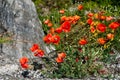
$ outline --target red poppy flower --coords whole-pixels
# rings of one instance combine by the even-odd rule
[[[21,64],[22,68],[26,68],[25,69],[29,68],[29,66],[26,62],[26,64]]]
[[[48,25],[48,27],[52,27],[54,25],[50,22],[46,25]]]
[[[63,53],[60,53],[59,52],[58,57],[63,58],[67,57],[66,56],[66,53],[62,52]]]
[[[82,5],[78,5],[77,9],[78,7],[78,10],[82,10],[83,8],[83,6]]]
[[[28,63],[28,58],[27,57],[23,57],[19,59],[19,61],[21,65],[22,68],[28,68],[30,66],[26,63]]]
[[[113,23],[109,24],[109,28],[113,29],[117,29],[120,25],[118,22],[111,22]]]
[[[113,17],[109,16],[107,18],[106,16],[106,21],[114,20],[113,19]]]
[[[59,57],[57,57],[56,60],[57,63],[62,63],[63,62],[63,58]]]
[[[104,45],[106,42],[107,41],[103,38],[98,38],[98,40],[97,40],[99,44]]]
[[[24,64],[28,62],[28,58],[27,57],[23,57],[19,59],[20,63],[20,64]]]
[[[83,45],[87,44],[87,40],[85,39],[81,39],[80,41],[79,39],[79,44],[82,45]]]
[[[51,21],[48,19],[44,21],[44,24],[47,24]]]
[[[51,43],[52,38],[52,34],[50,33],[46,35],[43,39],[46,43]]]
[[[65,21],[61,26],[61,27],[64,32],[69,32],[71,28],[71,23],[70,25],[69,21]]]
[[[106,30],[106,26],[104,24],[100,23],[97,25],[97,29],[101,32],[105,32]]]
[[[37,50],[34,54],[34,56],[41,57],[44,55],[44,51],[39,49],[40,50]]]
[[[54,34],[55,30],[54,28],[50,28],[50,33],[53,34]]]
[[[90,17],[87,21],[88,24],[91,25],[93,21]]]
[[[56,35],[52,36],[51,42],[55,44],[58,44],[60,41],[60,36]]]
[[[65,21],[67,17],[66,16],[62,16],[61,18],[61,22]]]
[[[75,16],[74,15],[72,19],[76,21],[78,21],[80,18],[80,16],[76,15]]]
[[[60,10],[59,13],[64,14],[65,12],[65,10]]]
[[[63,53],[59,53],[57,59],[56,57],[56,62],[59,63],[63,62],[65,57],[66,57],[66,53],[62,52]]]
[[[33,46],[29,49],[33,52],[36,51],[38,48],[39,50],[39,48],[38,44],[33,44]]]
[[[95,14],[91,13],[88,13],[87,16],[89,17],[91,17]]]
[[[114,34],[110,33],[108,34],[107,35],[107,39],[113,39],[114,38]]]
[[[102,20],[106,20],[106,16],[100,16],[101,21]]]
[[[60,33],[62,32],[62,27],[59,27],[55,29],[55,32],[59,34]]]

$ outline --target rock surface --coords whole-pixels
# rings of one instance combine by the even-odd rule
[[[45,78],[47,77],[40,72],[42,71],[36,70],[37,71],[30,69],[32,70],[25,70],[21,69],[20,65],[17,58],[16,60],[13,56],[13,58],[8,58],[8,56],[3,56],[3,55],[1,56],[0,54],[0,64],[1,62],[0,67],[0,80],[75,80],[73,79],[66,78],[62,79],[53,79]],[[111,72],[112,73],[111,77],[106,77],[102,78],[99,76],[95,77],[97,76],[87,77],[83,79],[76,79],[79,80],[110,80],[108,79],[113,80],[120,80],[120,69],[119,65],[120,63],[119,63],[120,59],[120,55],[114,62],[106,66]],[[22,74],[26,72],[27,71],[29,72],[26,76],[25,78]],[[117,63],[119,64],[115,64],[116,63]]]
[[[48,51],[45,49],[49,49],[44,45],[44,43],[42,39],[44,35],[41,24],[38,18],[35,7],[32,1],[30,0],[0,0],[0,35],[5,35],[11,34],[10,38],[11,42],[4,43],[0,44],[0,54],[9,55],[10,57],[13,56],[16,58],[19,58],[23,56],[32,57],[29,49],[32,45],[32,44],[36,43],[40,44],[41,48],[45,51]],[[1,37],[3,36],[0,36]]]

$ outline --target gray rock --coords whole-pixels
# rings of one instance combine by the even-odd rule
[[[17,65],[11,64],[7,64],[4,66],[0,66],[0,73],[1,75],[14,73],[15,72],[18,70],[19,66]]]
[[[0,44],[0,53],[4,54],[5,55],[9,55],[11,58],[11,56],[17,58],[19,58],[23,56],[32,57],[32,52],[31,54],[30,47],[35,43],[40,44],[41,49],[42,49],[46,52],[50,51],[49,50],[48,47],[46,47],[42,39],[43,39],[44,34],[43,32],[42,25],[38,18],[38,15],[37,15],[35,7],[32,1],[30,0],[0,0],[0,33],[1,35],[5,33],[11,34],[10,38],[11,42],[4,43]]]

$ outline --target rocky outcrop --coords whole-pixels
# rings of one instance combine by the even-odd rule
[[[38,18],[35,7],[32,1],[30,0],[0,0],[0,36],[1,34],[0,38],[6,35],[9,35],[10,39],[10,43],[8,40],[6,43],[0,43],[0,54],[11,56],[13,56],[17,58],[19,58],[23,56],[31,57],[32,55],[32,54],[29,49],[34,43],[40,44],[41,48],[45,51],[48,51],[47,48],[44,43],[42,39],[44,35],[41,24]]]

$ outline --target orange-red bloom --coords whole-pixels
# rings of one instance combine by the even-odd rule
[[[87,21],[88,24],[91,25],[93,21],[90,17]]]
[[[41,57],[44,55],[44,51],[40,49],[38,49],[34,54],[34,56]]]
[[[61,19],[61,23],[63,23],[67,21],[68,22],[71,24],[76,24],[77,22],[80,18],[80,16],[76,15],[74,16],[68,16],[70,17],[62,16]]]
[[[47,24],[51,21],[48,19],[44,21],[44,24]]]
[[[26,68],[25,69],[29,68],[29,66],[26,62],[26,64],[21,64],[22,68]]]
[[[106,22],[107,21],[113,20],[113,17],[109,16],[107,16],[106,18]]]
[[[57,59],[56,57],[56,62],[59,63],[63,62],[65,57],[66,57],[66,53],[62,52],[63,53],[59,53]]]
[[[59,57],[57,57],[56,60],[57,63],[62,63],[64,61],[63,58]]]
[[[19,58],[21,59],[19,60],[21,64],[24,64],[28,62],[28,58],[26,57],[21,57],[23,58]]]
[[[33,44],[33,46],[29,49],[33,52],[36,51],[38,48],[39,50],[39,48],[38,44]]]
[[[95,15],[92,13],[88,13],[87,16],[89,17],[93,17]]]
[[[67,17],[66,16],[62,16],[61,18],[61,22],[65,21]]]
[[[99,44],[104,45],[106,42],[107,41],[103,38],[98,38],[98,40],[97,40]]]
[[[52,27],[54,25],[50,22],[46,25],[48,25],[48,27]]]
[[[107,39],[113,39],[114,38],[114,34],[110,33],[108,34],[107,35]]]
[[[58,35],[53,35],[50,33],[46,35],[43,39],[45,42],[49,44],[49,43],[58,44],[60,41],[60,36]]]
[[[23,57],[19,59],[20,65],[21,63],[22,68],[26,68],[25,69],[29,67],[28,63],[27,65],[28,61],[28,58],[27,57]]]
[[[55,35],[51,37],[53,38],[52,39],[51,42],[55,44],[58,44],[60,41],[60,36],[56,35]]]
[[[61,27],[64,32],[69,32],[71,28],[71,23],[70,25],[69,21],[65,21],[61,26]]]
[[[64,14],[65,12],[65,10],[60,10],[59,13]]]
[[[53,27],[51,28],[50,29],[50,33],[53,34],[54,34],[55,30]]]
[[[113,23],[109,24],[109,28],[113,29],[113,30],[117,29],[120,25],[118,22],[111,22]]]
[[[101,32],[105,32],[106,30],[106,26],[104,24],[100,23],[97,25],[97,29]]]
[[[78,7],[78,10],[82,10],[83,8],[83,6],[82,5],[78,5],[77,9]]]
[[[45,42],[49,44],[50,43],[51,43],[52,38],[52,34],[50,33],[46,35],[43,39]]]
[[[83,45],[87,44],[87,40],[85,39],[81,39],[80,41],[79,39],[79,44],[82,45]]]
[[[73,19],[76,21],[78,21],[80,18],[80,16],[76,15],[72,17],[74,18]]]
[[[106,16],[100,16],[101,21],[102,20],[106,20]]]
[[[59,27],[55,29],[55,32],[59,34],[60,33],[62,32],[62,27]]]
[[[66,56],[66,53],[62,52],[63,53],[60,53],[59,52],[58,57],[63,58],[67,57]]]

